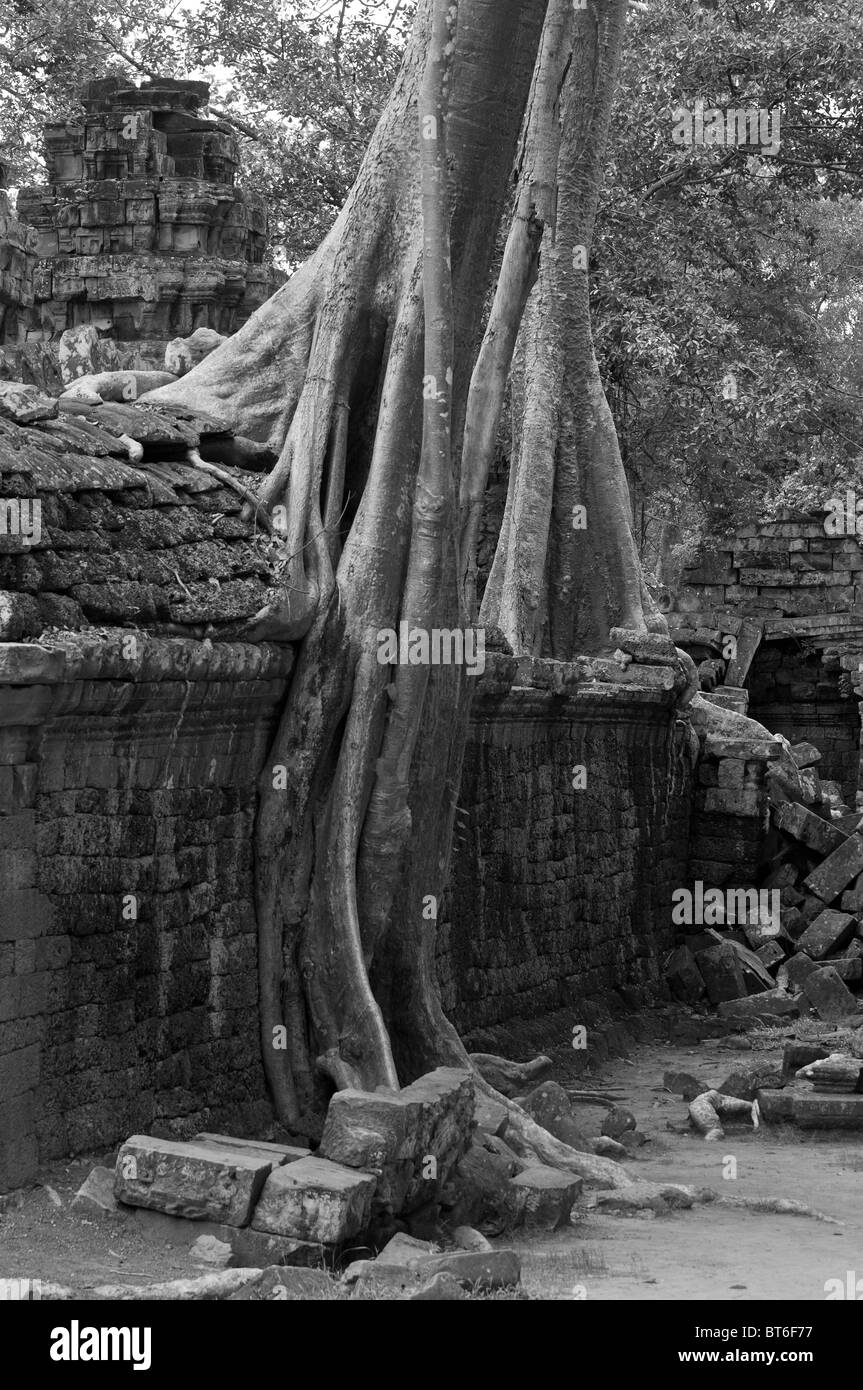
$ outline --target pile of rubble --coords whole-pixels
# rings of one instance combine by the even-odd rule
[[[741,797],[746,796],[744,772],[766,763],[764,812],[771,819],[760,830],[761,861],[753,882],[734,888],[696,886],[697,924],[687,927],[666,965],[666,976],[675,999],[694,1004],[706,999],[727,1018],[794,1017],[812,1011],[819,1019],[833,1023],[858,1013],[856,993],[863,986],[863,815],[844,804],[838,784],[820,780],[816,770],[821,754],[808,742],[791,747],[779,737],[767,742],[750,739],[711,741],[725,763],[738,764],[741,774]]]
[[[513,1250],[494,1248],[473,1222],[493,1235],[517,1228],[552,1230],[566,1224],[583,1185],[579,1176],[520,1160],[505,1142],[507,1107],[475,1095],[473,1074],[441,1067],[398,1092],[343,1090],[333,1095],[318,1149],[201,1133],[187,1143],[136,1134],[120,1147],[114,1170],[94,1169],[74,1201],[78,1211],[129,1214],[136,1207],[143,1221],[187,1225],[193,1259],[230,1273],[222,1293],[205,1292],[199,1295],[249,1298],[310,1296],[302,1280],[308,1272],[342,1270],[342,1287],[356,1297],[461,1298],[465,1289],[512,1287],[520,1282],[520,1261]],[[286,1292],[285,1269],[301,1277],[295,1295]],[[248,1275],[246,1282],[233,1280],[234,1271]]]
[[[689,1104],[690,1123],[709,1141],[724,1138],[722,1123],[737,1119],[750,1121],[757,1129],[761,1121],[791,1123],[803,1129],[863,1130],[863,1059],[848,1052],[829,1052],[823,1045],[798,1040],[785,1043],[781,1067],[766,1063],[739,1067],[716,1089],[706,1090],[698,1079],[686,1073],[666,1072],[663,1081],[665,1088],[681,1095]]]

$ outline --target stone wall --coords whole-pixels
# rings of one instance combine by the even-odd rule
[[[257,997],[257,950],[251,871],[256,781],[292,663],[291,649],[136,637],[137,654],[130,658],[127,633],[109,637],[59,637],[54,645],[0,645],[0,1106],[0,1190],[31,1180],[40,1161],[121,1141],[130,1133],[154,1130],[185,1136],[208,1126],[243,1133],[269,1118],[254,1014]]]
[[[674,937],[670,922],[672,888],[686,884],[692,752],[688,725],[674,717],[671,693],[634,688],[582,687],[565,698],[535,689],[517,688],[501,701],[482,700],[476,705],[459,802],[465,813],[456,844],[451,888],[439,935],[438,961],[445,1007],[466,1037],[515,1019],[534,1019],[561,1008],[572,1008],[575,1023],[578,1003],[623,986],[631,1003],[644,1002],[657,988],[663,952]],[[585,768],[586,787],[576,791],[571,784],[575,767]]]
[[[212,1127],[252,1134],[270,1119],[253,1018],[258,993],[251,867],[255,786],[291,664],[290,649],[136,636],[136,655],[129,656],[127,631],[101,631],[0,647],[0,1042],[0,1190],[31,1180],[39,1162],[153,1130],[180,1138]],[[670,691],[596,686],[565,696],[525,688],[479,702],[471,733],[461,797],[466,826],[440,931],[439,963],[446,1006],[467,1035],[571,1006],[621,986],[635,1005],[658,987],[662,954],[670,941],[670,892],[685,881],[691,750],[688,727],[674,718]],[[580,764],[588,770],[585,790],[571,789],[571,769]]]

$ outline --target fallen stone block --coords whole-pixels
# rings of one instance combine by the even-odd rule
[[[723,1002],[719,1004],[718,1011],[721,1017],[728,1018],[752,1019],[767,1017],[799,1017],[800,1009],[798,1001],[781,990],[776,990]]]
[[[471,1143],[474,1126],[474,1079],[470,1071],[453,1068],[439,1068],[408,1085],[399,1093],[401,1101],[408,1108],[408,1133],[413,1136],[415,1158],[412,1177],[404,1199],[404,1209],[408,1212],[437,1200],[456,1165]],[[434,1169],[437,1176],[425,1176]]]
[[[119,1207],[114,1192],[114,1170],[104,1167],[94,1167],[77,1192],[71,1203],[72,1210],[84,1215],[121,1217],[125,1214]]]
[[[330,1100],[318,1156],[348,1167],[376,1171],[395,1159],[414,1159],[416,1150],[416,1135],[408,1132],[409,1113],[399,1093],[374,1092],[370,1093],[352,1089],[344,1089],[334,1094]]]
[[[263,1141],[240,1139],[220,1134],[203,1132],[194,1136],[192,1142],[213,1145],[219,1148],[228,1148],[236,1152],[245,1153],[269,1162],[275,1167],[311,1155],[311,1150],[307,1148]]]
[[[783,1081],[787,1083],[794,1079],[799,1069],[815,1061],[825,1058],[830,1055],[827,1049],[817,1044],[793,1041],[785,1044],[783,1052],[782,1071]]]
[[[581,1192],[582,1180],[568,1173],[542,1165],[535,1165],[526,1169],[509,1181],[509,1208],[512,1226],[536,1230],[554,1230],[569,1223],[572,1208]]]
[[[193,1220],[209,1220],[235,1226],[246,1225],[272,1168],[271,1161],[214,1145],[175,1142],[140,1135],[133,1136],[122,1146],[116,1162],[114,1188],[116,1199],[130,1206],[144,1207]]]
[[[813,1093],[795,1096],[793,1111],[794,1121],[803,1128],[820,1128],[859,1129],[863,1128],[863,1095],[832,1095]]]
[[[289,1268],[280,1266],[265,1269],[259,1279],[249,1281],[245,1286],[229,1296],[229,1301],[337,1301],[340,1295],[337,1282],[321,1270],[306,1268]]]
[[[817,968],[824,968],[828,965],[833,968],[842,980],[849,985],[859,983],[863,977],[863,961],[858,957],[851,957],[842,956],[833,957],[828,961],[819,962]]]
[[[803,983],[803,996],[823,1021],[834,1022],[856,1012],[856,999],[832,966],[826,966],[811,973]]]
[[[487,1142],[474,1142],[460,1160],[452,1175],[446,1195],[454,1224],[481,1224],[499,1234],[507,1227],[509,1181],[516,1170],[510,1157],[494,1150],[491,1146],[504,1144],[500,1139]]]
[[[696,958],[711,1003],[717,1005],[725,1001],[737,999],[745,994],[746,986],[742,968],[737,954],[730,942],[699,952]]]
[[[832,952],[840,949],[853,935],[856,920],[848,914],[827,908],[817,916],[796,943],[796,951],[805,953],[814,961],[821,960]]]
[[[804,887],[827,903],[832,902],[863,870],[863,837],[853,834],[847,840],[804,879]]]
[[[863,1092],[863,1061],[845,1054],[831,1054],[828,1058],[813,1060],[800,1068],[796,1074],[798,1079],[812,1083],[816,1093],[825,1090],[837,1090],[852,1094]]]
[[[829,855],[836,851],[844,842],[846,837],[827,822],[799,803],[793,802],[785,802],[776,810],[774,819],[776,827],[821,855]]]
[[[494,1249],[490,1251],[475,1252],[456,1250],[434,1255],[426,1255],[415,1261],[412,1265],[424,1280],[444,1271],[452,1275],[461,1283],[474,1289],[481,1288],[490,1289],[516,1286],[521,1280],[521,1263],[517,1253],[508,1249]]]
[[[705,982],[694,956],[687,946],[683,945],[676,948],[669,957],[665,965],[664,974],[674,998],[685,1003],[696,1003],[705,995]]]
[[[412,1236],[403,1232],[397,1232],[387,1243],[378,1255],[375,1263],[379,1266],[397,1266],[403,1268],[408,1266],[413,1261],[421,1257],[432,1253],[433,1242]]]
[[[757,1091],[756,1098],[762,1119],[768,1123],[780,1121],[785,1122],[792,1120],[793,1116],[794,1093],[789,1089],[762,1088]]]
[[[279,1167],[269,1175],[256,1207],[252,1224],[254,1230],[335,1246],[360,1233],[368,1224],[371,1214],[371,1204],[377,1183],[376,1176],[342,1166],[321,1158],[311,1157]]]
[[[791,957],[784,962],[777,973],[777,982],[779,986],[796,992],[802,989],[805,979],[819,967],[805,953],[801,952]]]
[[[785,952],[777,941],[768,941],[755,952],[766,971],[778,967],[785,959]]]
[[[863,914],[863,873],[861,873],[850,888],[843,892],[840,903],[841,910],[857,917]]]
[[[791,746],[791,754],[796,764],[799,769],[807,768],[821,761],[822,753],[812,744],[804,741]]]
[[[808,923],[799,907],[782,908],[781,916],[783,935],[791,942],[795,942],[804,933]]]

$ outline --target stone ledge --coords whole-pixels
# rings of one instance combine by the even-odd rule
[[[42,639],[39,643],[0,643],[0,686],[33,685],[65,685],[79,680],[176,681],[235,681],[265,678],[288,678],[295,661],[292,647],[269,643],[217,642],[187,638],[160,639],[132,629],[116,629],[98,634],[64,633]],[[134,655],[125,656],[122,651],[134,640]]]

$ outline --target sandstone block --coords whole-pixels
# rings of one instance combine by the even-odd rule
[[[529,1229],[555,1230],[568,1223],[572,1208],[581,1191],[583,1180],[570,1174],[542,1165],[532,1165],[509,1181],[509,1209],[513,1227],[523,1226]]]
[[[828,965],[816,970],[809,975],[803,983],[803,996],[823,1021],[833,1022],[856,1013],[856,999],[833,967]]]
[[[114,1192],[118,1200],[131,1206],[144,1207],[193,1220],[210,1220],[234,1226],[246,1225],[272,1167],[271,1161],[216,1146],[192,1143],[180,1143],[144,1136],[132,1136],[121,1148],[116,1164]]]
[[[853,834],[847,840],[804,879],[804,886],[826,903],[832,902],[850,882],[863,872],[863,837]]]
[[[348,1168],[321,1158],[309,1157],[277,1168],[268,1177],[254,1214],[252,1225],[254,1230],[335,1246],[360,1233],[370,1220],[372,1199],[377,1183],[375,1175]]]
[[[842,846],[846,838],[841,832],[799,803],[784,802],[775,813],[775,823],[777,828],[821,855],[830,855]]]
[[[853,935],[855,919],[848,914],[828,908],[822,911],[812,922],[796,943],[796,951],[805,953],[813,960],[820,960],[846,943]]]

